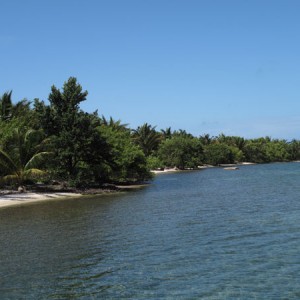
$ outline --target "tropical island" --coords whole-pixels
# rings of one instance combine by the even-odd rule
[[[61,193],[66,192],[83,192],[89,190],[94,192],[119,190],[123,186],[137,184],[150,180],[153,176],[152,170],[163,170],[167,168],[175,168],[181,170],[201,168],[206,165],[216,166],[243,162],[256,163],[283,162],[300,160],[300,141],[296,140],[289,141],[264,137],[253,139],[247,139],[237,136],[227,136],[223,134],[216,136],[204,134],[197,137],[181,129],[172,131],[170,127],[165,129],[157,130],[155,126],[146,123],[133,129],[119,120],[115,120],[111,117],[100,116],[97,111],[89,114],[80,108],[80,103],[87,99],[88,92],[83,90],[76,78],[70,77],[63,85],[62,89],[52,86],[48,99],[49,104],[36,98],[32,101],[25,99],[15,103],[12,100],[12,91],[4,93],[0,99],[0,183],[2,191],[32,191]]]

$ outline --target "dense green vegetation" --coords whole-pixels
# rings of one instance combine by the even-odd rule
[[[3,94],[0,100],[0,173],[2,184],[20,184],[30,181],[49,182],[53,180],[63,181],[74,186],[81,186],[100,185],[104,183],[120,183],[144,181],[151,178],[151,169],[170,167],[176,167],[180,169],[195,168],[204,164],[215,165],[240,162],[266,163],[278,161],[282,162],[300,159],[300,141],[294,140],[290,142],[266,137],[248,140],[241,137],[220,135],[216,137],[206,134],[196,137],[184,130],[172,131],[170,127],[159,131],[156,127],[146,123],[135,129],[130,129],[127,124],[122,124],[120,120],[115,120],[111,117],[107,119],[96,112],[92,113],[83,112],[80,108],[80,103],[86,100],[88,92],[84,91],[75,78],[71,77],[64,84],[61,90],[53,85],[48,98],[49,104],[36,98],[31,102],[25,99],[13,104],[11,91]]]

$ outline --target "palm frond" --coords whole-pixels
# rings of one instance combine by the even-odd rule
[[[21,178],[20,175],[16,174],[9,174],[11,175],[7,175],[2,177],[2,181],[5,183],[18,183],[22,180],[19,179]]]
[[[8,153],[7,154],[4,150],[0,149],[0,165],[5,173],[10,172],[10,173],[15,172],[18,170],[18,167]]]
[[[44,176],[48,173],[46,171],[35,168],[31,168],[31,169],[26,170],[23,172],[23,176],[24,178],[31,177],[37,177]]]
[[[53,153],[52,152],[48,152],[44,151],[46,152],[40,152],[32,156],[32,158],[28,161],[24,167],[24,170],[28,170],[34,168],[36,168],[45,162],[45,160],[49,158],[49,157],[53,155]]]

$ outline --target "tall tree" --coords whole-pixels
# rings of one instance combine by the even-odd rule
[[[77,115],[79,111],[79,104],[87,99],[88,91],[82,91],[81,85],[77,83],[77,79],[74,77],[70,77],[67,82],[64,83],[62,92],[53,85],[49,96],[49,100],[51,109],[52,116],[55,122],[54,126],[56,130],[69,130],[73,127],[76,120]]]
[[[133,138],[136,143],[140,146],[146,156],[149,156],[153,151],[157,150],[159,145],[161,141],[161,135],[154,129],[157,127],[152,127],[150,124],[146,123],[141,126],[140,126],[135,130],[133,130]]]
[[[56,165],[57,174],[68,179],[76,179],[79,173],[86,172],[95,164],[99,164],[104,160],[110,160],[111,156],[110,149],[106,139],[102,137],[99,129],[101,122],[96,112],[93,114],[89,114],[80,110],[80,103],[85,100],[88,93],[87,91],[83,91],[81,86],[74,77],[70,77],[69,80],[64,83],[62,91],[61,91],[53,85],[49,97],[50,106],[46,106],[44,103],[37,100],[35,102],[35,110],[44,128],[48,135],[54,136],[53,140],[55,147],[57,166]]]

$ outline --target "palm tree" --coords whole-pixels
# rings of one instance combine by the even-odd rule
[[[108,118],[107,120],[104,115],[102,115],[101,120],[101,124],[105,126],[111,127],[113,130],[118,131],[123,131],[130,130],[127,128],[128,124],[123,124],[122,125],[121,120],[115,120],[110,116],[109,120]]]
[[[211,144],[213,139],[215,138],[213,137],[211,137],[210,134],[204,134],[200,136],[199,139],[203,145],[207,145]]]
[[[141,148],[146,156],[149,156],[153,151],[157,150],[158,146],[161,141],[161,135],[154,129],[157,127],[152,127],[152,126],[146,123],[141,126],[140,126],[135,130],[133,130],[133,138],[136,144],[138,144]]]
[[[12,117],[19,117],[28,114],[30,112],[30,108],[31,102],[26,99],[24,99],[17,102],[17,103],[12,105]]]
[[[167,127],[164,131],[164,129],[161,129],[161,133],[163,137],[163,139],[168,139],[172,137],[172,132],[171,127]]]
[[[21,117],[29,113],[30,112],[30,108],[31,102],[26,99],[19,101],[15,104],[12,103],[12,91],[8,92],[5,92],[0,99],[0,120],[6,121],[10,121],[12,118],[17,117],[15,118]]]
[[[0,116],[1,120],[6,121],[10,119],[11,119],[12,115],[12,101],[11,99],[12,91],[8,92],[5,92],[0,99]]]
[[[30,179],[38,178],[45,175],[46,171],[42,168],[45,161],[51,154],[51,152],[45,150],[49,139],[45,139],[43,132],[40,130],[35,130],[31,129],[26,131],[22,131],[16,127],[12,138],[6,149],[0,149],[0,161],[1,173],[3,182],[15,183],[22,184],[25,180]]]
[[[188,137],[193,138],[193,135],[189,133],[185,130],[181,129],[177,130],[176,129],[173,133],[173,136],[175,136]]]

